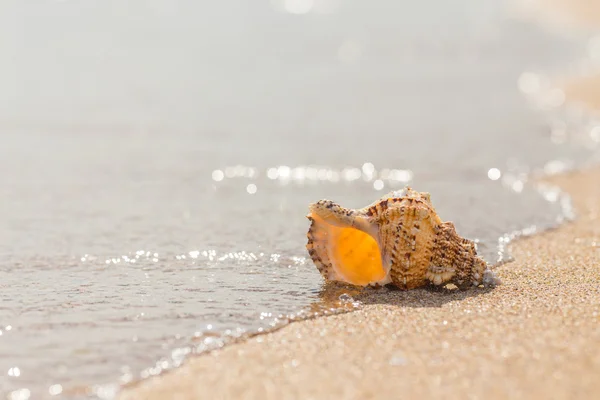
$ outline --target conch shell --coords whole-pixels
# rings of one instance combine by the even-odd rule
[[[483,284],[494,285],[501,283],[483,259],[477,256],[474,242],[459,236],[452,222],[443,222],[432,205],[429,193],[415,191],[408,187],[403,190],[389,193],[365,208],[356,210],[347,209],[329,200],[322,200],[310,205],[307,217],[311,222],[308,234],[307,250],[314,263],[326,280],[344,282],[360,286],[378,286],[392,284],[401,289],[411,289],[430,284],[438,286],[452,283],[461,288]]]

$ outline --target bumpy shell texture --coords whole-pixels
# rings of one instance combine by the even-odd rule
[[[437,214],[431,202],[429,193],[417,192],[408,187],[403,190],[389,193],[367,207],[357,210],[347,209],[329,200],[322,200],[310,205],[307,217],[311,222],[308,234],[307,250],[314,263],[326,280],[339,281],[361,286],[377,286],[392,284],[401,289],[411,289],[431,284],[439,286],[452,283],[461,288],[483,284],[494,285],[501,283],[484,261],[477,255],[474,242],[459,236],[452,222],[443,222]]]

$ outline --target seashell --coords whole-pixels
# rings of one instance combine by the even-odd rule
[[[452,283],[461,288],[483,284],[495,285],[501,282],[477,254],[474,242],[459,236],[452,222],[443,222],[432,205],[429,193],[415,191],[408,187],[400,191],[391,192],[365,208],[356,210],[344,208],[330,200],[321,200],[309,206],[310,212],[307,216],[311,223],[308,233],[307,250],[315,265],[326,280],[339,281],[361,286],[378,286],[392,284],[402,289],[411,289],[430,284],[438,286]]]

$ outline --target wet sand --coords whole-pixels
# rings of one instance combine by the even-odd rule
[[[596,169],[558,176],[548,180],[571,194],[578,213],[577,220],[552,231],[517,241],[511,248],[517,261],[497,268],[504,284],[494,289],[476,289],[462,292],[423,290],[389,292],[386,296],[376,296],[376,303],[366,305],[361,311],[291,324],[278,331],[189,360],[183,367],[159,377],[144,381],[124,391],[120,399],[192,399],[205,397],[216,398],[351,398],[439,396],[445,395],[460,398],[501,398],[512,397],[593,398],[600,389],[600,225],[600,169]]]

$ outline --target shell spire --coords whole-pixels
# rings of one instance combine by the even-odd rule
[[[484,284],[493,285],[501,283],[482,258],[477,255],[474,242],[459,236],[452,222],[443,222],[432,207],[429,193],[417,192],[408,187],[403,190],[389,193],[367,207],[358,210],[348,209],[328,200],[322,200],[310,205],[307,217],[311,222],[307,235],[308,241],[306,247],[311,258],[322,275],[328,280],[341,281],[359,286],[392,284],[402,289],[410,289],[430,284],[438,286],[453,283],[462,288]]]

